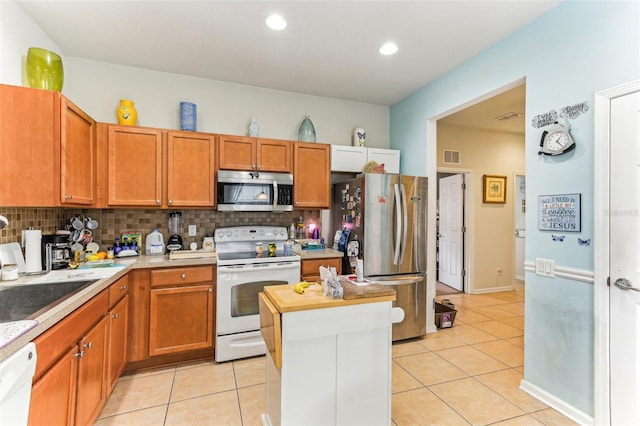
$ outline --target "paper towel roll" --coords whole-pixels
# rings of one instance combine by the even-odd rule
[[[42,234],[41,230],[24,230],[25,248],[25,273],[39,272],[42,271],[41,250],[41,246]]]

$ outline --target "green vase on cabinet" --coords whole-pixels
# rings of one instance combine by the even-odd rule
[[[130,100],[122,99],[119,105],[116,110],[118,122],[121,125],[128,125],[132,126],[136,124],[137,118],[137,112],[134,106],[134,102]]]

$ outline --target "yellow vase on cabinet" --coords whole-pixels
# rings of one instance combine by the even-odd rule
[[[119,106],[117,107],[116,112],[119,125],[135,125],[137,120],[137,112],[134,106],[134,102],[130,100],[122,99]]]

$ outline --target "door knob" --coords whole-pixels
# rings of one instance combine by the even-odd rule
[[[622,278],[618,278],[614,283],[615,286],[623,290],[631,290],[635,291],[640,292],[640,288],[633,287],[632,283],[628,279]]]

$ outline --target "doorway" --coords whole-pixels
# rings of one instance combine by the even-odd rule
[[[522,81],[488,98],[438,119],[436,123],[437,129],[436,151],[437,169],[436,233],[437,268],[438,274],[436,284],[450,282],[449,287],[469,293],[488,293],[511,290],[524,279],[524,211],[526,204],[524,190],[525,151],[524,134],[525,87]],[[468,175],[465,184],[470,197],[464,208],[463,220],[457,220],[458,209],[444,209],[442,201],[442,181],[454,178],[442,173],[453,175],[464,170]],[[493,203],[483,197],[483,175],[501,175],[504,179],[507,194],[502,203]],[[446,222],[456,225],[464,237],[443,238]],[[448,272],[463,274],[459,280]],[[455,216],[447,217],[447,211]],[[448,199],[445,206],[452,205]],[[461,269],[456,269],[460,260]],[[460,251],[464,242],[464,251]]]
[[[437,260],[436,295],[451,294],[459,293],[464,291],[464,250],[465,246],[464,237],[464,226],[465,175],[461,173],[452,173],[438,172],[437,213]]]

